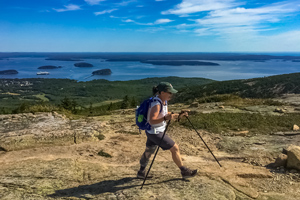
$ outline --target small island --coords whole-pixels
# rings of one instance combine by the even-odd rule
[[[111,75],[112,73],[113,72],[109,69],[100,69],[102,70],[97,70],[91,73],[94,75]]]
[[[76,67],[85,68],[89,67],[93,67],[93,65],[89,63],[81,62],[79,63],[75,63],[74,66]]]
[[[18,71],[14,70],[2,70],[4,71],[0,71],[0,75],[7,75],[18,74]]]
[[[44,66],[38,67],[38,69],[52,69],[63,68],[61,66],[57,66],[48,65]]]
[[[174,61],[158,60],[160,61],[156,60],[148,60],[146,61],[141,61],[139,62],[146,63],[156,65],[165,65],[180,66],[184,65],[197,66],[217,66],[220,64],[211,62],[194,61]]]
[[[44,60],[49,60],[64,61],[83,61],[81,59],[71,58],[63,58],[57,57],[53,57],[51,58],[47,58]]]

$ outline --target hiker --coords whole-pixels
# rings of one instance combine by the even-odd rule
[[[154,88],[153,86],[153,96],[155,96],[148,111],[147,119],[151,126],[151,130],[146,130],[147,139],[145,152],[142,155],[140,161],[140,168],[137,174],[137,178],[141,178],[144,179],[146,175],[145,169],[148,163],[151,156],[155,151],[160,142],[166,127],[166,120],[174,120],[178,118],[179,114],[173,114],[170,112],[168,110],[167,102],[171,99],[173,94],[178,93],[169,82],[162,82]],[[178,145],[166,134],[165,134],[160,147],[164,150],[170,150],[172,155],[173,160],[178,167],[180,168],[182,177],[185,178],[193,177],[197,174],[197,170],[192,170],[184,166],[180,154]],[[187,116],[187,112],[183,114]]]

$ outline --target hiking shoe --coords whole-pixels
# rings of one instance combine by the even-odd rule
[[[195,176],[197,173],[197,168],[196,170],[192,170],[188,168],[186,168],[186,169],[181,171],[181,174],[184,179],[186,178],[190,178]]]
[[[146,172],[145,171],[141,171],[139,170],[137,174],[137,178],[140,179],[144,179],[146,175]],[[147,179],[150,179],[154,176],[149,175],[148,174]]]

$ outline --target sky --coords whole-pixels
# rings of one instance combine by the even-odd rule
[[[137,0],[0,0],[0,52],[300,52],[300,0],[279,1],[263,0]]]

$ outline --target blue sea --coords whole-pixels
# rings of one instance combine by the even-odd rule
[[[80,81],[89,81],[95,79],[104,79],[112,81],[118,81],[133,80],[154,77],[176,76],[181,77],[198,77],[222,81],[223,80],[244,79],[291,73],[300,72],[300,62],[293,62],[290,60],[275,59],[262,62],[254,61],[231,61],[209,60],[199,60],[199,61],[219,63],[219,66],[181,66],[155,65],[130,61],[109,62],[104,59],[82,59],[82,61],[70,61],[46,60],[47,56],[44,57],[40,56],[25,56],[23,57],[11,57],[0,59],[0,71],[14,69],[18,71],[19,73],[15,75],[0,75],[0,78],[63,78],[72,79]],[[93,71],[107,68],[111,69],[112,75],[104,76],[97,75],[91,76]],[[74,64],[80,62],[86,62],[95,65],[91,68],[79,68],[74,66]],[[62,68],[42,70],[38,69],[38,67],[46,65],[62,66]],[[50,75],[37,75],[36,73],[41,71],[46,71],[50,73]],[[293,56],[299,56],[299,54],[289,54]]]

